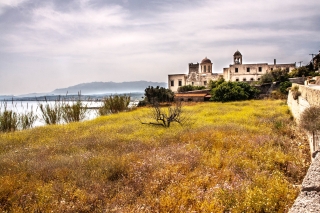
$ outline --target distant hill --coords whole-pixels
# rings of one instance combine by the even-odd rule
[[[123,82],[119,83],[113,82],[98,82],[84,83],[73,86],[69,86],[71,87],[57,89],[51,92],[50,93],[50,94],[59,95],[65,95],[66,93],[71,94],[77,94],[80,90],[82,95],[91,94],[113,93],[125,93],[144,92],[144,89],[148,87],[149,86],[154,86],[167,87],[167,83],[161,82],[139,81],[134,81],[130,82]]]

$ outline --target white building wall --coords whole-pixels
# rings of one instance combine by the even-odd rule
[[[168,75],[168,88],[174,92],[177,92],[179,86],[179,82],[181,82],[181,86],[187,85],[186,84],[186,75],[184,74],[176,74],[174,75]]]

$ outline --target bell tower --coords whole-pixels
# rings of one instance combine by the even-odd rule
[[[242,54],[237,50],[234,54],[233,56],[234,58],[234,64],[242,64]]]

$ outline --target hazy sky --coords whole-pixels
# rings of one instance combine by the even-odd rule
[[[306,65],[311,59],[310,53],[317,53],[320,49],[320,0],[244,0],[240,1],[226,0],[73,0],[0,0],[0,95],[9,94],[22,94],[34,92],[49,92],[55,89],[93,81],[112,81],[116,82],[141,80],[167,82],[167,74],[186,73],[188,69],[188,63],[199,62],[207,56],[213,63],[213,72],[222,72],[222,68],[232,63],[234,51],[238,50],[242,53],[244,63],[258,62],[263,63],[273,63],[274,58],[280,63],[291,63],[301,61]]]

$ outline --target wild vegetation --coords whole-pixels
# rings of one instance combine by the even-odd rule
[[[184,85],[186,86],[182,86],[178,88],[178,92],[184,92],[198,90],[202,90],[207,88],[204,86],[198,86],[188,85]]]
[[[14,105],[12,100],[12,109],[8,110],[6,101],[0,102],[0,132],[5,132],[28,129],[33,127],[34,123],[39,119],[47,125],[51,125],[65,123],[77,122],[82,121],[87,118],[88,110],[89,110],[88,103],[92,100],[83,100],[79,92],[77,99],[67,99],[59,98],[54,101],[47,101],[46,97],[45,100],[46,101],[38,102],[38,106],[36,110],[26,108],[23,113],[19,112],[18,114],[16,104]],[[128,110],[128,106],[130,102],[130,96],[124,95],[113,95],[115,96],[106,97],[104,98],[100,107],[97,107],[98,111],[97,114],[101,116]],[[40,113],[37,113],[39,108]]]
[[[144,101],[150,104],[166,102],[172,102],[174,98],[174,93],[169,89],[165,89],[167,88],[157,86],[157,87],[150,86],[145,89],[145,99]],[[143,103],[140,105],[144,105],[147,103]]]
[[[135,118],[138,120],[143,124],[158,125],[165,127],[170,127],[171,123],[175,122],[181,125],[183,125],[187,126],[193,123],[193,119],[194,119],[191,112],[186,112],[183,108],[181,102],[177,102],[179,103],[172,104],[167,107],[162,107],[157,103],[154,104],[151,108],[150,113],[145,116],[142,118]]]
[[[224,79],[220,79],[216,81],[212,81],[209,83],[209,87],[213,90],[211,90],[211,94],[212,96],[210,100],[214,101],[223,102],[234,101],[245,100],[249,100],[254,98],[258,95],[259,91],[254,87],[244,82],[232,82],[228,81],[228,82],[224,81]]]
[[[318,106],[312,106],[306,109],[305,109],[301,115],[301,118],[299,124],[301,128],[312,134],[313,140],[312,138],[314,148],[317,149],[316,144],[316,140],[315,135],[318,134],[319,134],[320,128],[320,107]]]
[[[293,70],[289,73],[289,77],[292,78],[296,77],[300,77],[305,76],[303,77],[312,76],[318,76],[319,74],[314,68],[312,63],[309,63],[309,64],[305,66],[299,67]]]
[[[103,99],[102,106],[99,108],[98,113],[100,115],[106,115],[108,114],[121,112],[127,110],[128,110],[128,106],[130,102],[130,96],[124,95],[116,95],[112,96],[106,97]]]
[[[296,185],[301,183],[309,164],[308,142],[297,130],[287,107],[282,101],[260,100],[224,103],[202,103],[194,105],[184,106],[184,110],[192,112],[197,119],[192,128],[181,126],[177,123],[172,123],[170,129],[160,127],[156,125],[142,125],[133,117],[142,117],[151,110],[146,107],[138,110],[103,116],[94,120],[64,125],[50,125],[19,132],[0,133],[0,212],[181,212],[287,212],[300,190]]]
[[[19,129],[27,129],[32,127],[34,123],[37,118],[37,115],[31,111],[30,112],[26,111],[23,113],[18,113],[14,111],[7,108],[7,102],[2,102],[4,103],[0,103],[0,132],[6,132],[15,131]]]

